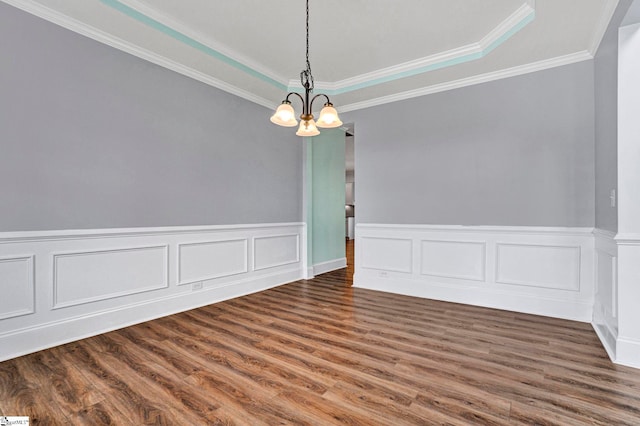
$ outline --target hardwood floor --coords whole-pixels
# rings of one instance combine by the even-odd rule
[[[568,321],[401,296],[352,288],[347,268],[306,281],[300,281],[260,293],[182,313],[0,363],[0,414],[5,415],[30,415],[32,424],[125,425],[156,424],[183,425],[228,424],[264,425],[283,424],[329,424],[370,425],[439,424],[640,425],[640,371],[611,364],[590,325]]]
[[[347,265],[345,279],[346,280],[345,284],[350,286],[353,282],[353,277],[355,269],[355,258],[354,254],[355,250],[355,244],[354,240],[346,239],[346,251]]]

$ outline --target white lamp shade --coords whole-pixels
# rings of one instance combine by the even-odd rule
[[[308,120],[301,120],[299,128],[295,135],[306,137],[316,136],[320,134],[319,130],[317,128],[314,119]]]
[[[283,103],[276,109],[275,113],[271,116],[270,121],[278,125],[286,127],[295,127],[298,123],[295,117],[295,113],[293,108],[290,103]]]
[[[324,107],[321,111],[319,118],[317,122],[317,126],[321,128],[335,128],[340,126],[343,124],[339,117],[337,112],[335,108],[329,104],[324,106]]]

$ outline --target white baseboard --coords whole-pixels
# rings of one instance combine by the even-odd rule
[[[592,305],[588,302],[572,301],[514,292],[505,292],[479,287],[469,287],[463,286],[455,287],[445,283],[430,282],[427,286],[423,281],[410,279],[406,280],[394,279],[392,283],[382,278],[367,278],[364,285],[361,279],[356,282],[354,276],[354,287],[406,295],[443,301],[484,307],[503,310],[565,319],[583,322],[591,322]]]
[[[3,302],[0,308],[0,361],[138,323],[281,285],[302,278],[304,270],[301,258],[301,236],[303,224],[279,224],[103,230],[57,231],[18,233],[0,233],[0,280],[3,292]]]
[[[592,326],[605,350],[610,359],[615,363],[616,357],[616,339],[617,341],[616,333],[607,326],[609,325],[596,323],[594,322]]]
[[[313,279],[315,277],[314,274],[314,270],[313,266],[311,266],[306,268],[306,274],[303,278],[307,280]]]
[[[639,283],[640,271],[640,234],[619,233],[615,238],[618,250],[617,267],[616,275],[617,301],[616,323],[617,327],[616,354],[615,362],[623,365],[640,368],[640,311],[639,307],[640,295],[640,287]]]
[[[347,267],[346,258],[339,258],[333,260],[320,263],[313,265],[313,274],[318,275],[340,269]]]
[[[616,343],[616,354],[615,363],[636,368],[640,368],[640,341],[622,338],[618,338]]]
[[[358,224],[356,228],[356,267],[353,286],[382,291],[554,317],[591,323],[594,292],[593,261],[593,228],[506,227]]]
[[[0,361],[6,360],[45,349],[151,320],[272,288],[299,279],[299,271],[295,270],[290,272],[277,274],[243,282],[239,282],[218,288],[212,288],[185,294],[178,294],[112,309],[71,318],[13,331],[0,336]]]

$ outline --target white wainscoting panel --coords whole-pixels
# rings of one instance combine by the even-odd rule
[[[578,291],[580,286],[580,266],[581,258],[579,246],[556,246],[513,244],[499,244],[497,246],[496,282],[500,283]]]
[[[34,279],[34,256],[20,256],[22,257],[0,258],[0,293],[2,302],[0,302],[0,320],[33,313],[35,308],[34,303],[35,284]]]
[[[640,301],[640,287],[639,283],[640,271],[640,233],[624,233],[618,232],[615,237],[617,248],[617,258],[615,299],[617,303],[616,315],[617,333],[615,353],[615,362],[624,365],[640,369],[640,310],[638,301]]]
[[[593,315],[593,326],[608,354],[612,360],[616,360],[616,343],[618,335],[617,302],[617,246],[614,233],[597,229],[594,231],[595,241],[595,295]]]
[[[178,247],[179,267],[178,278],[178,286],[195,282],[230,276],[248,272],[248,246],[247,239],[239,239],[237,240],[228,240],[181,244]]]
[[[372,224],[357,224],[356,229],[354,286],[421,297],[576,320],[591,322],[594,296],[594,245],[592,228],[505,227],[485,226],[451,226]]]
[[[53,308],[56,309],[144,292],[168,287],[168,246],[126,248],[104,251],[100,250],[62,254],[54,254],[54,299]]]
[[[486,242],[455,241],[422,240],[421,255],[421,274],[437,277],[451,278],[481,281],[485,281],[486,247]]]
[[[411,273],[413,267],[412,250],[413,243],[411,239],[392,238],[380,237],[362,237],[358,243],[360,247],[361,259],[361,268],[366,269],[389,271],[407,273]]]
[[[299,234],[288,234],[286,235],[279,235],[260,237],[254,238],[254,270],[261,270],[300,262],[300,238]]]
[[[300,241],[304,236],[305,225],[301,223],[274,224],[55,231],[0,233],[0,361],[119,328],[270,288],[302,278],[305,271]]]
[[[596,293],[598,297],[598,301],[602,307],[603,314],[613,319],[617,318],[617,290],[616,279],[617,257],[608,252],[596,248]]]

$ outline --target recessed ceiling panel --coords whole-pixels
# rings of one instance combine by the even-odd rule
[[[457,0],[439,1],[407,0],[400,2],[377,0],[342,1],[338,0],[310,0],[310,37],[312,52],[312,66],[321,81],[336,81],[476,43],[486,36],[527,2],[511,0]],[[229,2],[201,0],[121,0],[126,4],[136,7],[172,26],[177,22],[192,30],[194,36],[210,42],[238,57],[249,58],[282,76],[295,76],[304,66],[305,32],[305,3],[301,0],[254,1],[240,0]],[[326,62],[330,58],[341,66],[333,66]]]
[[[404,0],[400,2],[388,0],[310,0],[310,61],[318,90],[331,95],[338,109],[353,109],[564,64],[591,58],[617,5],[617,0]],[[305,2],[301,0],[250,1],[246,0],[1,0],[74,31],[265,106],[277,105],[288,90],[299,90],[299,73],[305,66]]]

